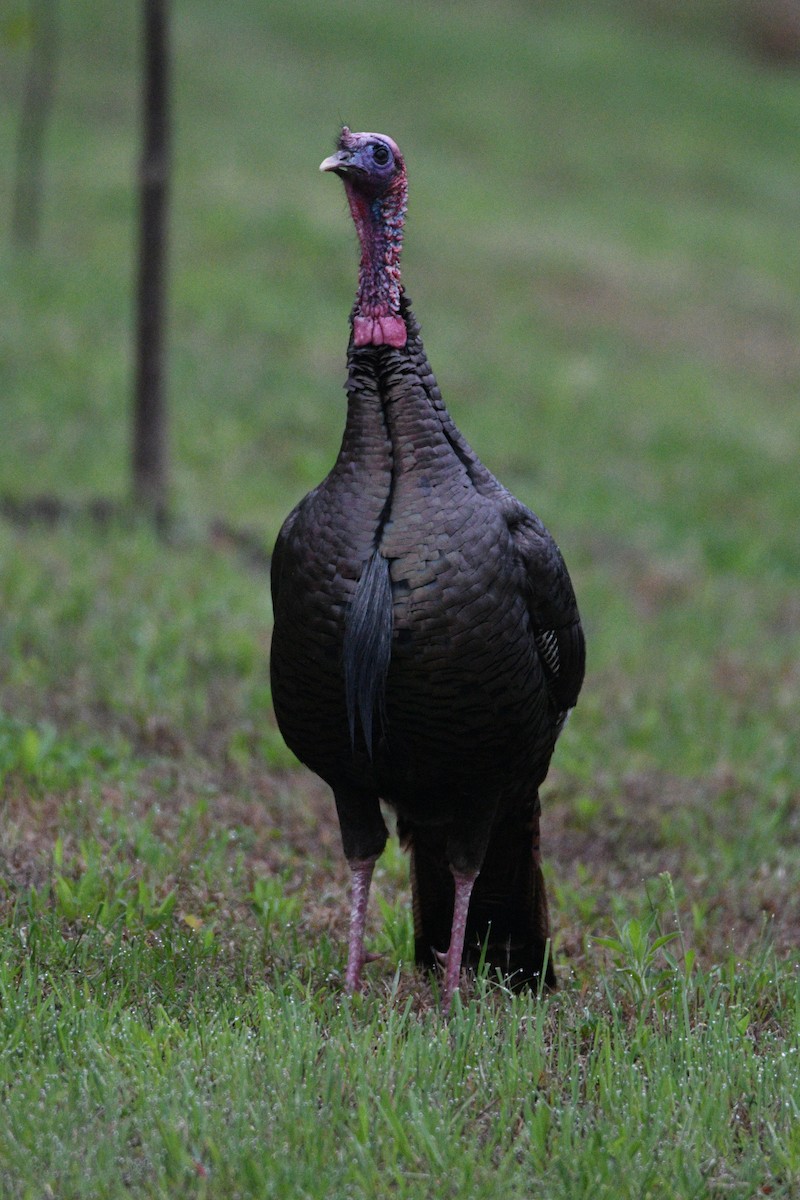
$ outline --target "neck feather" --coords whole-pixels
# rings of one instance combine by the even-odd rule
[[[353,318],[353,339],[356,346],[378,345],[403,346],[407,339],[405,323],[400,313],[400,258],[406,209],[406,179],[401,176],[387,192],[377,197],[370,197],[345,181],[347,196],[361,246],[361,256],[358,288]]]

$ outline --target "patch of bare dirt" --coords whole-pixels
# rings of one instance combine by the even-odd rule
[[[782,822],[786,834],[774,854],[768,838],[766,857],[757,858],[758,837],[753,837],[753,797],[725,771],[705,779],[685,779],[658,772],[630,774],[592,817],[581,816],[568,794],[552,794],[543,799],[542,848],[554,884],[566,888],[569,911],[552,913],[563,952],[577,960],[585,960],[587,935],[612,933],[616,908],[646,916],[651,896],[663,895],[658,876],[668,871],[674,887],[681,924],[689,942],[707,964],[725,961],[731,953],[744,960],[767,940],[781,954],[795,953],[800,941],[800,808],[788,803]],[[661,916],[669,923],[673,916],[664,908]],[[585,919],[575,921],[576,906]]]
[[[800,378],[800,349],[795,330],[790,324],[784,311],[773,305],[746,305],[742,299],[741,310],[698,298],[694,304],[671,303],[667,283],[662,281],[662,294],[647,303],[624,278],[605,275],[578,274],[540,280],[538,296],[544,309],[566,327],[575,327],[604,325],[638,344],[664,351],[677,349],[695,354],[712,362],[767,378],[774,389],[775,383],[788,384]]]
[[[119,854],[118,838],[126,817],[149,820],[154,835],[178,849],[176,873],[162,884],[179,892],[179,912],[210,913],[219,925],[231,929],[252,918],[247,896],[255,879],[279,875],[287,892],[303,894],[299,941],[329,935],[344,945],[347,931],[349,873],[342,855],[334,803],[328,788],[306,771],[220,770],[161,760],[144,772],[134,787],[105,787],[100,794],[34,795],[20,787],[10,786],[0,807],[0,877],[4,882],[3,908],[29,888],[46,889],[53,876],[53,844],[63,834],[65,861],[78,854],[80,838],[90,836]],[[797,868],[800,818],[787,822],[787,839],[778,858],[744,862],[732,873],[729,860],[739,832],[749,820],[749,796],[725,773],[703,780],[688,780],[656,772],[631,774],[605,796],[599,786],[596,811],[586,811],[556,774],[543,799],[542,847],[550,884],[551,910],[559,962],[591,975],[598,953],[588,939],[612,931],[615,912],[647,913],[648,895],[663,871],[672,875],[683,929],[705,964],[748,958],[767,937],[781,954],[795,952],[800,939],[800,888]],[[233,880],[235,863],[244,864],[244,881],[208,884],[191,867],[209,845],[221,846]],[[388,900],[408,902],[407,887],[379,871],[376,886]],[[410,973],[400,984],[402,995],[426,996],[431,984]],[[375,986],[390,985],[394,971],[378,962],[368,970]],[[374,938],[381,922],[376,903],[371,904],[369,937]],[[115,831],[109,832],[108,813],[119,815]],[[131,871],[140,870],[131,844]]]

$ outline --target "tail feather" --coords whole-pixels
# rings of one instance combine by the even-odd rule
[[[376,549],[366,562],[345,621],[343,652],[346,703],[351,742],[355,746],[357,719],[361,725],[367,750],[372,757],[374,720],[376,716],[381,727],[385,719],[385,687],[391,655],[392,629],[392,597],[388,560]]]
[[[476,967],[484,955],[492,975],[499,970],[512,986],[537,985],[543,976],[546,987],[555,988],[556,978],[549,950],[549,910],[539,854],[539,808],[538,797],[531,811],[510,813],[497,821],[471,898],[463,962]],[[432,966],[436,960],[436,953],[448,950],[453,909],[454,883],[446,858],[444,836],[417,828],[407,834],[411,852],[411,878],[414,916],[416,960],[419,965]]]

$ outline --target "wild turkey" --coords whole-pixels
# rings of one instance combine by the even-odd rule
[[[278,536],[272,563],[274,618],[271,669],[274,708],[283,737],[297,756],[332,787],[344,849],[353,876],[346,989],[358,989],[363,965],[365,916],[373,867],[388,838],[379,800],[395,809],[400,839],[410,849],[416,957],[424,965],[445,964],[443,1003],[449,1008],[464,961],[478,962],[482,955],[516,984],[538,981],[556,984],[548,946],[548,909],[539,856],[539,789],[567,713],[576,702],[584,671],[584,640],[571,582],[558,549],[540,520],[500,484],[471,450],[445,408],[399,277],[407,188],[405,162],[392,138],[342,128],[336,152],[320,166],[342,178],[361,246],[360,272],[348,350],[347,417],[340,453],[329,475],[288,516]]]

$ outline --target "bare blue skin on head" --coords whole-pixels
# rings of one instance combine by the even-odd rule
[[[334,172],[342,178],[361,246],[358,293],[353,318],[354,342],[356,346],[378,345],[403,346],[407,338],[405,323],[400,315],[400,258],[407,201],[407,181],[404,161],[395,142],[387,136],[373,133],[353,133],[345,126],[339,139],[337,152],[323,161],[319,170]]]

